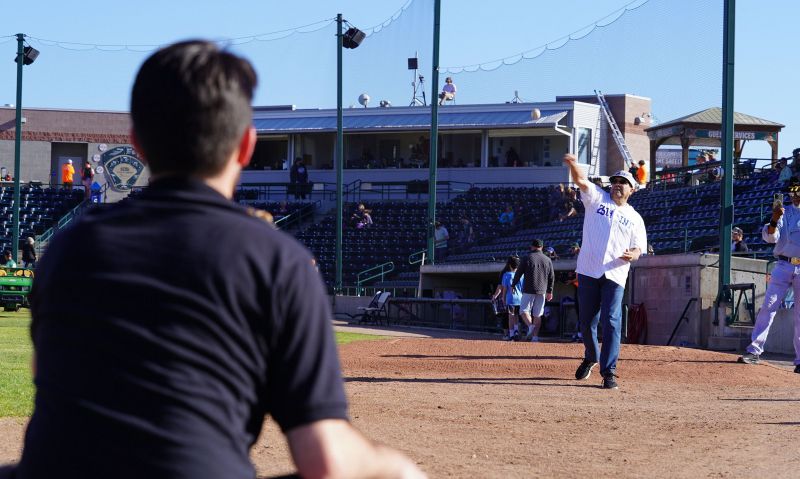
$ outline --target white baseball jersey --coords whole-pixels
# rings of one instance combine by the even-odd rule
[[[643,253],[647,251],[646,231],[643,219],[630,205],[618,206],[612,200],[609,193],[593,183],[587,191],[581,191],[581,199],[585,206],[585,215],[583,227],[583,241],[577,262],[576,272],[594,278],[599,278],[605,274],[607,278],[624,287],[630,266],[629,262],[619,259],[626,249],[639,248]]]

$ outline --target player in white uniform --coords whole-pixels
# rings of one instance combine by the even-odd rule
[[[793,288],[795,298],[800,298],[800,181],[793,179],[789,186],[789,193],[792,205],[784,209],[782,204],[774,207],[770,222],[762,227],[762,238],[768,243],[775,244],[774,253],[777,261],[764,297],[764,302],[757,316],[752,335],[752,341],[744,355],[739,358],[739,362],[758,365],[774,316],[789,288]],[[800,373],[800,307],[796,304],[793,311],[794,323],[793,341],[796,355],[794,373]]]
[[[566,154],[563,161],[570,169],[573,180],[580,188],[582,201],[585,206],[582,247],[577,260],[578,292],[580,307],[580,319],[585,349],[584,358],[575,375],[578,380],[587,379],[599,359],[600,372],[603,377],[602,388],[617,389],[616,369],[621,337],[621,309],[624,290],[631,262],[637,260],[647,247],[646,229],[642,218],[626,201],[634,191],[636,181],[628,171],[619,171],[610,177],[611,189],[610,194],[588,180],[578,165],[575,155]],[[602,321],[603,341],[601,352],[597,340],[597,325]]]

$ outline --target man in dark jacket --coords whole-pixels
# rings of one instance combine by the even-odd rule
[[[523,320],[528,326],[527,338],[534,342],[540,341],[537,334],[541,324],[541,317],[544,312],[545,301],[551,301],[554,282],[554,272],[552,262],[542,251],[543,243],[540,239],[534,239],[530,246],[531,252],[522,262],[515,275],[512,286],[516,286],[524,275],[520,313]]]
[[[54,237],[39,265],[31,296],[35,405],[26,433],[23,455],[16,470],[0,467],[0,478],[255,478],[249,454],[269,413],[281,428],[300,477],[424,477],[415,464],[397,452],[367,440],[350,423],[332,327],[329,300],[309,252],[291,237],[275,229],[258,214],[231,201],[242,169],[248,165],[257,141],[250,107],[257,78],[250,63],[208,42],[188,41],[157,50],[140,68],[131,93],[132,142],[151,170],[151,185],[137,198],[87,212]],[[210,242],[226,255],[206,255]],[[102,295],[85,295],[85,291],[103,291]],[[152,248],[169,242],[174,248]]]
[[[302,158],[297,157],[290,171],[290,180],[294,194],[295,199],[306,199],[308,180],[308,171]]]

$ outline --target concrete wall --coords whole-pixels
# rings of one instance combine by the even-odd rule
[[[688,321],[682,322],[672,343],[721,350],[742,350],[750,341],[752,327],[731,327],[726,324],[725,316],[730,314],[730,310],[721,311],[717,322],[714,303],[716,298],[718,279],[717,256],[705,254],[680,254],[682,255],[643,256],[632,268],[626,291],[625,302],[629,304],[644,303],[648,321],[647,344],[665,345],[690,299],[696,298],[687,311]],[[496,285],[503,263],[487,264],[450,264],[421,267],[422,289],[431,291],[454,290],[466,298],[485,298],[487,293],[487,285]],[[755,287],[755,311],[761,306],[766,288],[766,277],[768,265],[767,261],[732,257],[731,283],[753,283]],[[766,346],[767,350],[774,353],[793,354],[791,311],[781,310],[777,316]],[[564,295],[574,296],[574,287],[556,282],[554,300],[559,301]],[[575,260],[559,260],[553,263],[556,271],[574,271]],[[740,321],[748,319],[743,302]]]
[[[686,344],[715,349],[740,349],[741,338],[749,338],[751,328],[730,328],[725,325],[725,319],[721,317],[717,326],[713,324],[715,319],[714,302],[716,298],[719,271],[716,266],[718,259],[717,255],[695,254],[644,256],[634,265],[629,282],[630,301],[635,304],[644,303],[648,318],[647,343],[665,345],[690,298],[698,298],[687,311],[688,321],[682,323],[672,344]],[[732,258],[731,283],[755,283],[756,308],[760,307],[765,290],[766,261],[741,258]]]

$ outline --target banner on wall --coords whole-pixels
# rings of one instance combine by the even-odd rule
[[[139,158],[132,146],[121,146],[105,151],[101,156],[101,161],[107,182],[114,191],[128,191],[135,185],[145,166]]]

